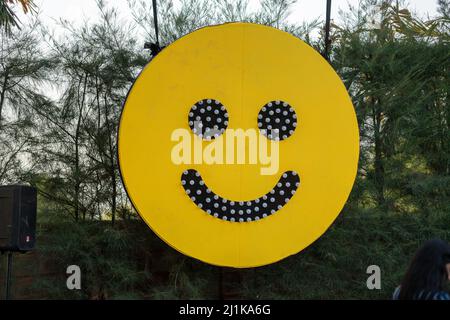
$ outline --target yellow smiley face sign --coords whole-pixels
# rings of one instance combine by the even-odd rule
[[[118,149],[121,174],[128,195],[137,211],[154,232],[167,243],[182,253],[214,265],[237,267],[254,267],[272,263],[299,252],[320,237],[336,218],[346,202],[356,176],[359,150],[358,125],[353,107],[345,87],[330,65],[313,49],[294,36],[270,27],[247,23],[233,23],[200,29],[179,39],[160,52],[144,69],[129,92],[120,121]]]

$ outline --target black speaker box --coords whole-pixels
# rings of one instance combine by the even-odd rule
[[[35,245],[36,225],[37,193],[35,188],[27,186],[15,185],[9,186],[0,186],[0,251],[16,251],[25,252],[33,249]]]

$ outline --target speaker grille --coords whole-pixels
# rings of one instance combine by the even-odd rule
[[[6,246],[9,244],[12,231],[13,217],[13,196],[12,192],[5,192],[8,190],[4,189],[0,189],[0,247]]]
[[[36,208],[37,194],[36,189],[26,186],[0,186],[0,250],[5,251],[27,251],[33,249],[35,244],[36,214]]]
[[[19,248],[22,250],[28,250],[34,248],[35,239],[36,217],[36,193],[35,189],[29,188],[23,188],[21,195],[21,210],[19,225]]]

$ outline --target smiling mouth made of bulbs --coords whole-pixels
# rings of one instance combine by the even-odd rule
[[[294,171],[287,171],[283,173],[275,186],[266,194],[256,199],[247,201],[234,201],[223,198],[212,191],[205,183],[198,171],[190,169],[183,172],[181,176],[181,182],[186,194],[197,207],[201,209],[206,213],[216,218],[231,222],[248,222],[260,220],[274,214],[290,201],[300,184],[300,176]]]

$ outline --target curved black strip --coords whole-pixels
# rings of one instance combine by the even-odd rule
[[[287,171],[282,174],[275,187],[266,194],[259,198],[247,201],[234,201],[222,198],[209,189],[199,173],[195,169],[190,169],[182,173],[181,179],[181,183],[188,197],[200,208],[207,213],[217,218],[233,222],[247,222],[259,220],[277,212],[280,209],[290,200],[295,193],[300,183],[299,175],[293,171]]]

